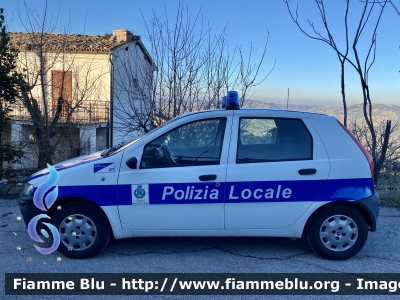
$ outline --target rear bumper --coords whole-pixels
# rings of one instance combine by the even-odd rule
[[[380,199],[379,195],[375,192],[375,194],[367,198],[361,200],[355,201],[354,200],[354,204],[361,206],[367,215],[370,227],[371,232],[377,231],[376,230],[376,222],[378,218],[380,206]]]

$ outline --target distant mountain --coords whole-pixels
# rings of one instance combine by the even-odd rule
[[[391,104],[373,104],[373,109],[372,113],[374,121],[379,119],[386,120],[392,120],[392,125],[396,120],[400,120],[400,106]],[[336,107],[324,106],[313,105],[297,104],[289,104],[289,110],[293,110],[313,112],[317,112],[332,115],[342,121],[343,119],[343,107],[341,106]],[[348,111],[348,120],[355,119],[364,119],[363,114],[363,104],[356,104],[354,105],[350,105],[347,107]],[[268,103],[261,101],[251,100],[246,107],[267,108],[286,109],[286,104],[282,104]]]

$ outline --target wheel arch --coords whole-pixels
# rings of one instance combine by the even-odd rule
[[[100,212],[105,220],[109,228],[112,233],[112,237],[114,237],[114,232],[108,217],[102,208],[95,202],[83,197],[75,196],[70,196],[72,197],[67,197],[59,199],[58,198],[49,210],[48,209],[48,214],[50,217],[54,217],[53,216],[57,210],[57,207],[61,207],[62,210],[62,206],[68,203],[77,202],[84,203],[97,207]]]
[[[302,236],[303,238],[304,236],[306,231],[313,216],[322,210],[324,210],[330,207],[334,207],[338,205],[352,207],[359,211],[365,219],[367,224],[369,228],[367,229],[370,231],[372,230],[374,225],[373,224],[372,218],[365,208],[360,205],[356,204],[356,202],[354,201],[340,200],[336,201],[335,201],[327,203],[323,205],[318,208],[309,216],[305,225],[303,229]]]

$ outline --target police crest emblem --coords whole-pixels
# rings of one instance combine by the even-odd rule
[[[146,193],[146,192],[142,187],[142,185],[137,185],[137,187],[134,191],[134,195],[137,199],[141,199],[145,197]]]

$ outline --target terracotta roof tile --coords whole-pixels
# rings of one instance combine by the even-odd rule
[[[43,35],[38,33],[8,32],[11,44],[15,47],[22,51],[39,49],[41,44],[46,51],[59,50],[63,49],[69,51],[90,51],[109,52],[117,47],[133,41],[141,40],[139,36],[129,33],[128,41],[124,40],[120,41],[117,40],[117,36],[112,34],[98,35],[67,34],[44,33]]]

